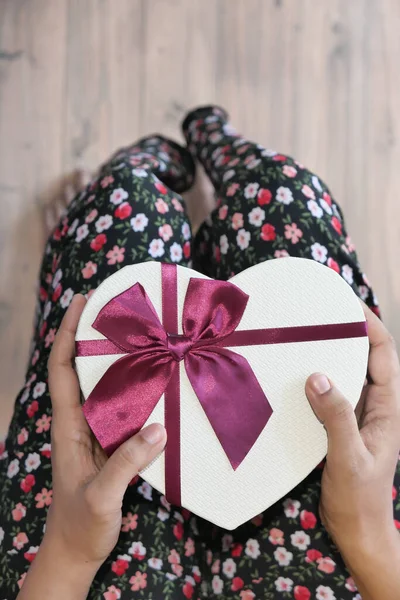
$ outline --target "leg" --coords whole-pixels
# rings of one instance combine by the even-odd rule
[[[373,293],[360,268],[354,249],[346,232],[342,214],[325,184],[296,161],[252,143],[237,134],[229,123],[225,112],[211,107],[189,113],[183,126],[189,148],[205,167],[216,189],[219,206],[200,230],[194,244],[194,267],[213,277],[224,279],[261,261],[289,255],[315,259],[336,270],[374,310],[378,310]],[[208,598],[260,598],[277,599],[287,597],[303,600],[327,598],[349,600],[356,598],[356,589],[337,550],[324,529],[318,515],[321,469],[316,469],[288,497],[231,533],[217,529],[213,539],[205,541],[207,564],[203,573]],[[400,487],[400,462],[394,489],[397,496]],[[399,519],[400,506],[397,502],[395,518]]]
[[[0,587],[5,598],[14,598],[41,541],[48,506],[51,502],[50,432],[51,406],[47,386],[47,361],[53,339],[62,317],[75,292],[90,294],[102,280],[124,265],[147,260],[161,260],[189,266],[191,232],[180,196],[166,186],[166,182],[175,190],[183,191],[193,181],[194,167],[190,154],[167,140],[158,137],[143,140],[134,146],[118,153],[102,168],[99,176],[72,201],[68,212],[48,242],[41,272],[40,293],[33,347],[25,385],[17,399],[3,459],[0,464],[0,515],[2,548],[0,570]],[[151,597],[143,589],[148,586],[154,598],[180,598],[185,576],[197,577],[192,538],[188,534],[188,514],[172,510],[167,502],[142,481],[131,486],[125,498],[123,528],[117,549],[98,574],[89,597],[93,599],[132,598],[132,590],[139,590],[138,597]],[[171,552],[179,539],[179,554]],[[176,575],[181,577],[175,582],[171,579]]]
[[[346,230],[342,213],[325,184],[299,162],[253,143],[240,136],[229,123],[226,113],[218,108],[208,107],[189,114],[183,125],[184,133],[191,151],[203,164],[215,187],[218,199],[218,208],[211,214],[211,221],[204,224],[194,242],[194,267],[214,277],[224,279],[261,261],[290,255],[314,259],[337,271],[353,288],[355,292],[378,313],[377,302],[367,280],[360,267],[354,246]]]

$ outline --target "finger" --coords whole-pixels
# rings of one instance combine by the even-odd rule
[[[134,476],[150,464],[164,448],[166,440],[166,432],[163,426],[155,423],[150,425],[128,440],[118,448],[108,460],[100,472],[90,484],[90,495],[97,499],[97,506],[99,510],[112,510],[120,506],[127,487]]]
[[[347,400],[325,375],[319,373],[315,373],[309,377],[306,383],[306,393],[311,406],[319,420],[324,424],[328,437],[328,456],[333,455],[338,457],[348,455],[349,452],[353,453],[362,449],[362,443],[358,428],[357,421],[354,411],[351,405]]]
[[[391,383],[393,379],[399,375],[399,361],[394,340],[380,319],[363,303],[362,304],[368,326],[368,334],[370,345],[370,352],[368,368],[369,374],[374,384],[380,386],[385,386]]]
[[[49,387],[54,415],[57,419],[61,416],[62,420],[68,420],[72,413],[76,415],[76,410],[80,405],[80,396],[79,383],[73,366],[73,362],[75,351],[75,336],[78,322],[86,303],[85,298],[79,294],[74,296],[73,300],[64,317],[57,333],[49,359],[48,365],[49,379]]]

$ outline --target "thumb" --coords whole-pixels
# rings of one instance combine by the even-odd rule
[[[305,388],[306,394],[313,410],[319,420],[325,427],[328,437],[328,455],[334,452],[337,454],[345,454],[351,449],[352,453],[361,442],[356,416],[350,403],[324,374],[316,373],[308,377]]]
[[[112,455],[90,485],[92,494],[97,498],[96,503],[108,510],[119,507],[127,487],[133,478],[156,458],[164,448],[166,441],[166,431],[162,425],[155,423],[148,426],[122,444]]]

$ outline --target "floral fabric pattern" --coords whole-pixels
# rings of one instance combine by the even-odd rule
[[[223,110],[211,107],[190,112],[183,125],[190,152],[160,136],[149,137],[116,153],[84,191],[77,196],[47,244],[41,271],[33,344],[24,387],[16,399],[14,415],[0,461],[0,587],[4,600],[15,598],[42,539],[47,510],[52,501],[51,458],[51,406],[47,384],[47,359],[59,324],[75,293],[90,294],[105,278],[125,265],[154,259],[194,267],[212,277],[224,279],[260,261],[292,255],[314,259],[337,271],[377,313],[377,301],[361,270],[339,208],[325,184],[296,161],[252,143],[235,133]],[[121,532],[118,545],[95,577],[89,596],[89,600],[230,598],[235,599],[356,600],[361,598],[338,553],[318,517],[321,469],[316,469],[307,479],[273,507],[232,532],[225,531],[173,505],[141,479],[131,484],[125,496]],[[216,189],[218,206],[193,240],[181,193],[193,184],[195,169],[192,154],[204,165]],[[400,528],[400,466],[393,487],[393,501]]]

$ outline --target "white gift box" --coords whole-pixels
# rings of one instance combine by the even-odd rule
[[[225,529],[233,529],[265,510],[292,490],[321,462],[327,451],[327,437],[324,427],[316,418],[305,395],[304,387],[307,377],[314,372],[325,373],[355,407],[359,399],[366,374],[369,347],[368,336],[310,341],[241,346],[230,349],[247,360],[273,410],[271,416],[240,465],[233,468],[188,378],[183,360],[179,364],[180,406],[180,457],[181,506]],[[233,277],[229,282],[250,296],[236,331],[260,329],[320,326],[353,323],[366,324],[361,304],[351,288],[337,273],[325,266],[310,260],[295,258],[285,258],[265,262],[250,268]],[[76,337],[78,344],[106,338],[92,327],[101,310],[114,298],[138,283],[143,287],[162,323],[162,267],[160,263],[148,262],[125,267],[105,280],[89,299],[80,320]],[[83,396],[87,400],[110,366],[125,355],[119,354],[76,356],[76,366]],[[196,271],[177,266],[177,301],[178,333],[182,335],[182,314],[186,293],[191,279],[209,279]],[[141,473],[142,478],[160,492],[165,494],[165,451]],[[144,425],[155,422],[164,423],[165,397],[163,393]],[[115,424],[105,418],[103,428],[110,427],[110,435]]]

